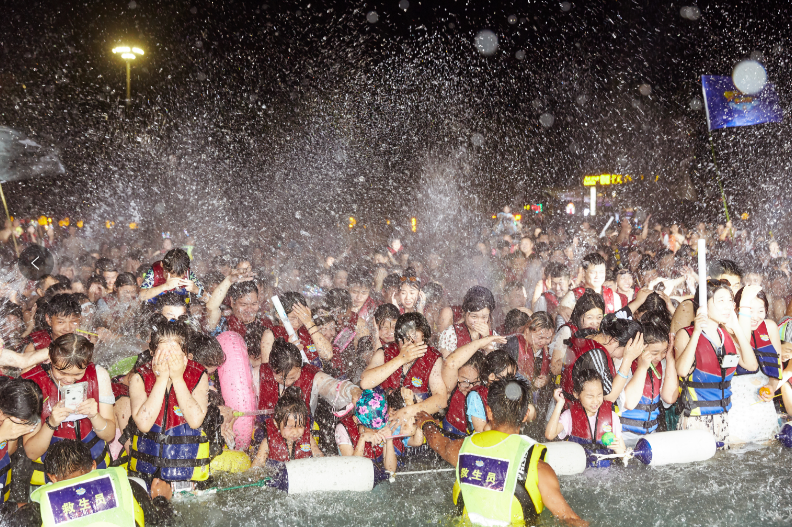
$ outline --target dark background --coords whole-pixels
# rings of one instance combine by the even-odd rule
[[[406,227],[412,215],[439,236],[474,227],[509,202],[514,206],[549,200],[548,189],[579,188],[583,174],[602,172],[659,175],[664,184],[620,190],[624,205],[639,202],[669,220],[723,219],[703,110],[691,110],[690,100],[701,97],[700,74],[729,74],[736,63],[758,51],[785,108],[789,107],[790,7],[787,2],[697,2],[702,16],[693,22],[679,15],[684,3],[597,0],[569,2],[568,12],[556,1],[485,2],[412,0],[404,11],[397,2],[273,1],[6,2],[0,20],[0,123],[17,128],[43,144],[59,147],[68,175],[4,185],[13,214],[81,217],[91,225],[137,221],[147,229],[190,230],[218,239],[331,229],[355,215],[359,224],[385,230],[385,219]],[[750,212],[753,224],[771,228],[786,211],[785,189],[790,162],[789,118],[782,123],[716,131],[712,134],[730,207],[733,213]],[[132,107],[124,111],[125,68],[110,50],[121,43],[141,46],[147,54],[132,65]],[[472,46],[475,35],[484,28],[499,35],[499,51],[485,58]],[[696,201],[681,200],[687,176],[694,186]],[[552,127],[541,126],[539,116],[553,115]],[[649,97],[638,92],[642,83],[652,86]],[[366,20],[370,11],[377,12],[377,23]]]

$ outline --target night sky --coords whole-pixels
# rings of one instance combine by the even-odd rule
[[[256,230],[266,223],[332,224],[352,214],[372,223],[417,216],[481,218],[508,202],[516,205],[547,200],[546,190],[579,187],[584,173],[601,172],[660,175],[669,186],[636,190],[651,211],[716,216],[719,206],[704,111],[691,109],[691,100],[701,97],[700,74],[729,74],[735,63],[752,55],[764,63],[786,109],[789,105],[789,2],[697,2],[700,18],[688,21],[679,12],[687,3],[619,1],[410,2],[405,11],[398,2],[151,2],[6,2],[0,20],[0,123],[22,130],[41,143],[58,146],[69,174],[59,180],[41,179],[4,185],[14,213],[64,213],[98,219],[137,220],[157,227],[235,224]],[[716,131],[713,136],[731,208],[760,215],[774,204],[766,199],[788,175],[790,162],[789,125],[785,123]],[[147,54],[133,66],[131,108],[124,111],[125,69],[111,49],[122,42],[141,46]],[[496,54],[482,57],[472,42],[483,28],[497,33],[499,44]],[[674,190],[690,176],[699,203],[681,203]]]

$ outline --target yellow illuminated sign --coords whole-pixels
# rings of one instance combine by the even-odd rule
[[[633,176],[620,174],[599,174],[595,175],[585,175],[583,179],[583,186],[592,186],[601,185],[605,186],[610,185],[624,184],[632,182],[635,178]],[[637,176],[642,182],[644,179],[644,175]],[[656,175],[654,179],[655,182],[659,181],[659,175]]]

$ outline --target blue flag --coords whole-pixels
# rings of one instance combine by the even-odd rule
[[[702,83],[709,130],[730,127],[746,126],[770,122],[781,122],[783,114],[773,84],[767,83],[759,93],[750,95],[744,94],[735,87],[730,76],[716,76],[702,75]]]

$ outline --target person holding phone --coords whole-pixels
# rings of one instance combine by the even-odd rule
[[[70,333],[59,337],[49,347],[50,364],[40,364],[21,376],[34,381],[42,391],[44,398],[41,420],[43,424],[38,430],[26,435],[23,439],[26,454],[34,463],[31,485],[37,486],[49,482],[43,469],[43,463],[50,445],[66,439],[81,440],[90,450],[98,468],[106,468],[111,461],[107,444],[115,438],[114,400],[109,373],[103,368],[92,363],[94,345],[85,337]]]

